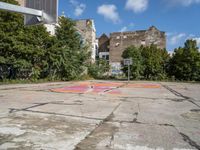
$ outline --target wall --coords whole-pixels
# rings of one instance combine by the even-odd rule
[[[124,50],[128,47],[132,45],[139,47],[142,45],[147,46],[151,46],[149,45],[153,44],[157,45],[160,48],[166,48],[166,39],[165,32],[162,32],[158,30],[158,29],[154,27],[150,27],[148,30],[144,30],[131,32],[119,32],[111,33],[110,36],[110,63],[115,62],[120,62],[122,61],[122,57],[121,56]]]
[[[76,22],[76,26],[77,30],[80,34],[85,40],[88,45],[91,52],[92,63],[93,62],[94,62],[96,58],[96,50],[97,52],[96,46],[99,45],[95,42],[97,42],[96,37],[96,31],[94,23],[94,20],[90,19],[85,19],[87,20],[77,20]]]

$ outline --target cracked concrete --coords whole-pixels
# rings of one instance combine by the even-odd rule
[[[89,81],[85,82],[66,82],[52,83],[34,84],[0,85],[0,149],[35,150],[74,150],[156,150],[185,150],[200,149],[200,85],[187,83],[170,83],[142,82],[131,82],[130,85],[124,82],[100,81]],[[111,84],[116,86],[103,93],[61,93],[51,92],[51,88],[58,88],[74,86],[81,84],[92,84],[99,85],[100,82],[105,85]],[[111,94],[115,89],[119,90],[118,94]]]

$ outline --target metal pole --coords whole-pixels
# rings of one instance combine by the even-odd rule
[[[128,64],[128,82],[130,82],[130,64]]]
[[[0,2],[0,9],[3,10],[14,12],[25,14],[30,15],[41,17],[43,16],[43,11],[30,8],[28,8],[24,7],[11,4],[6,3],[4,2]]]

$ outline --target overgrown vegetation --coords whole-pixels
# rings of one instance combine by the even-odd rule
[[[178,80],[193,81],[200,81],[200,53],[198,50],[197,44],[195,40],[187,40],[184,47],[178,47],[180,48],[174,50],[174,55],[170,56],[165,49],[160,49],[153,45],[146,47],[140,46],[142,47],[137,48],[133,46],[128,47],[123,53],[122,56],[124,58],[132,58],[133,62],[133,65],[131,65],[130,74],[131,72],[132,79],[138,79],[157,80],[170,79],[174,78]],[[126,75],[127,73],[127,66],[124,66],[123,70]]]
[[[200,81],[200,52],[198,51],[197,42],[194,40],[187,40],[185,43],[184,47],[180,47],[174,50],[174,53],[171,59],[170,60],[168,73],[170,76],[174,76],[175,78],[179,80],[194,81]]]
[[[96,59],[98,60],[94,63],[91,63],[88,67],[88,74],[93,77],[97,79],[104,79],[109,77],[109,73],[108,75],[110,69],[109,62],[105,61],[107,60],[101,59]]]
[[[72,80],[80,78],[84,73],[88,69],[86,68],[90,62],[90,54],[87,46],[82,44],[80,36],[74,28],[75,24],[71,19],[63,17],[59,17],[59,24],[56,29],[56,36],[50,36],[46,29],[43,25],[31,26],[27,26],[29,27],[23,25],[23,19],[22,15],[5,11],[0,11],[0,66],[1,66],[0,70],[1,78],[18,79],[26,79],[35,81],[39,79],[60,80]],[[14,4],[18,3],[14,0],[2,0],[2,1]]]

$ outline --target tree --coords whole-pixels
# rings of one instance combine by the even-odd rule
[[[166,49],[162,49],[155,47],[157,46],[152,44],[151,46],[143,47],[143,46],[141,47],[142,51],[143,64],[144,68],[143,76],[147,79],[162,79],[166,78],[166,65],[169,59],[169,55]]]
[[[131,46],[127,48],[126,48],[122,55],[123,59],[130,58],[132,59],[133,63],[130,67],[130,76],[134,79],[140,79],[142,74],[143,74],[143,64],[142,60],[141,49],[139,48],[134,47],[136,46]],[[127,76],[128,74],[128,67],[126,66],[123,67],[123,71]]]
[[[107,60],[103,59],[96,59],[98,60],[94,63],[90,63],[90,65],[88,67],[88,74],[94,78],[97,79],[101,79],[108,75],[107,73],[108,73],[110,69],[109,62],[108,64]]]
[[[200,52],[198,51],[197,42],[194,40],[187,40],[185,43],[183,48],[181,47],[178,48],[174,50],[174,53],[170,61],[170,63],[169,74],[174,76],[179,80],[200,80]]]
[[[12,50],[13,50],[12,46],[15,45],[15,41],[16,36],[20,33],[22,29],[22,25],[23,19],[21,15],[14,13],[12,13],[5,11],[0,10],[0,46],[0,62],[1,64],[8,63],[10,58],[12,61]],[[13,4],[19,4],[14,0],[2,0],[0,1],[5,2]],[[8,59],[6,58],[9,57]]]
[[[22,15],[5,11],[0,11],[0,51],[0,63],[5,65],[10,66],[15,70],[17,78],[35,79],[44,78],[68,80],[76,79],[83,74],[83,72],[87,70],[86,67],[89,62],[89,58],[90,54],[86,46],[82,44],[80,36],[74,27],[75,23],[71,19],[63,17],[59,17],[59,24],[56,29],[56,36],[50,36],[46,29],[43,25],[31,26],[23,26],[23,19]],[[2,0],[2,1],[14,4],[19,4],[14,0]]]
[[[166,78],[166,66],[169,59],[169,56],[166,50],[157,48],[155,45],[151,45],[146,47],[142,46],[138,48],[137,48],[133,46],[128,47],[123,53],[122,56],[124,58],[132,58],[133,62],[133,63],[130,68],[131,72],[131,76],[135,79],[142,79],[140,78],[147,79],[162,79]],[[123,70],[127,75],[127,67],[126,65],[123,69]]]
[[[48,62],[50,65],[50,75],[52,78],[56,78],[64,80],[70,80],[75,79],[81,76],[81,75],[86,69],[86,68],[90,54],[86,46],[82,44],[80,36],[77,32],[74,26],[75,26],[75,22],[68,18],[63,17],[59,17],[59,24],[56,29],[56,35],[55,39],[54,44],[49,50],[47,54],[49,59]]]
[[[16,77],[20,78],[23,77],[31,79],[32,78],[36,79],[40,78],[42,72],[46,64],[45,60],[45,56],[46,50],[47,49],[46,42],[49,40],[50,36],[46,29],[43,25],[33,26],[24,26],[23,23],[23,15],[11,12],[5,11],[1,11],[0,16],[0,63],[3,64],[11,66],[14,71],[15,69],[16,75]],[[17,4],[19,4],[14,0],[1,0],[8,3]],[[25,70],[29,72],[25,75],[22,74]]]

